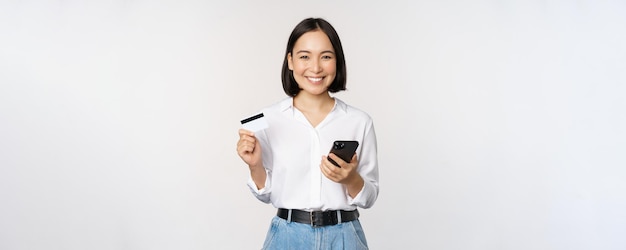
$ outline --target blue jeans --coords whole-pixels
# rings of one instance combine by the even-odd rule
[[[308,224],[294,222],[290,222],[277,216],[273,218],[263,246],[263,250],[288,250],[292,249],[301,250],[326,250],[330,249],[367,250],[368,248],[364,233],[359,220],[350,221],[331,226],[317,227],[313,227]]]

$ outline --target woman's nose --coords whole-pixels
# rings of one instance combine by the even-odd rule
[[[323,67],[322,69],[321,63],[319,59],[315,59],[313,62],[311,69],[314,73],[318,73],[322,71]]]

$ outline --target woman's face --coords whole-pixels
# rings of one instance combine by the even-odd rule
[[[325,94],[328,88],[334,80],[336,75],[336,59],[335,52],[328,36],[322,30],[315,30],[304,34],[297,40],[291,53],[288,54],[288,65],[290,70],[292,70],[294,78],[302,90],[307,93],[313,95]]]

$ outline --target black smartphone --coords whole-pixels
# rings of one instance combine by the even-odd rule
[[[331,149],[330,152],[333,153],[346,162],[350,162],[357,149],[359,145],[358,141],[334,141]],[[327,157],[328,160],[335,165],[335,166],[340,167],[338,163],[337,163],[329,157]]]

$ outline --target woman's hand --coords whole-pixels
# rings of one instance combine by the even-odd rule
[[[252,179],[256,185],[259,190],[265,187],[265,183],[267,176],[262,161],[262,153],[260,144],[252,132],[244,129],[240,129],[239,134],[240,138],[237,144],[237,150],[238,154],[241,158],[249,167]]]
[[[364,185],[364,181],[360,175],[357,171],[358,163],[358,159],[355,153],[349,163],[344,161],[333,153],[330,153],[328,156],[337,163],[340,167],[336,166],[328,160],[326,156],[322,156],[322,160],[320,168],[323,174],[329,179],[335,182],[340,183],[346,185],[349,194],[353,198],[360,192]]]
[[[262,169],[262,164],[261,147],[253,132],[243,129],[239,129],[239,140],[237,144],[237,150],[238,154],[241,158],[251,169],[261,167]]]

